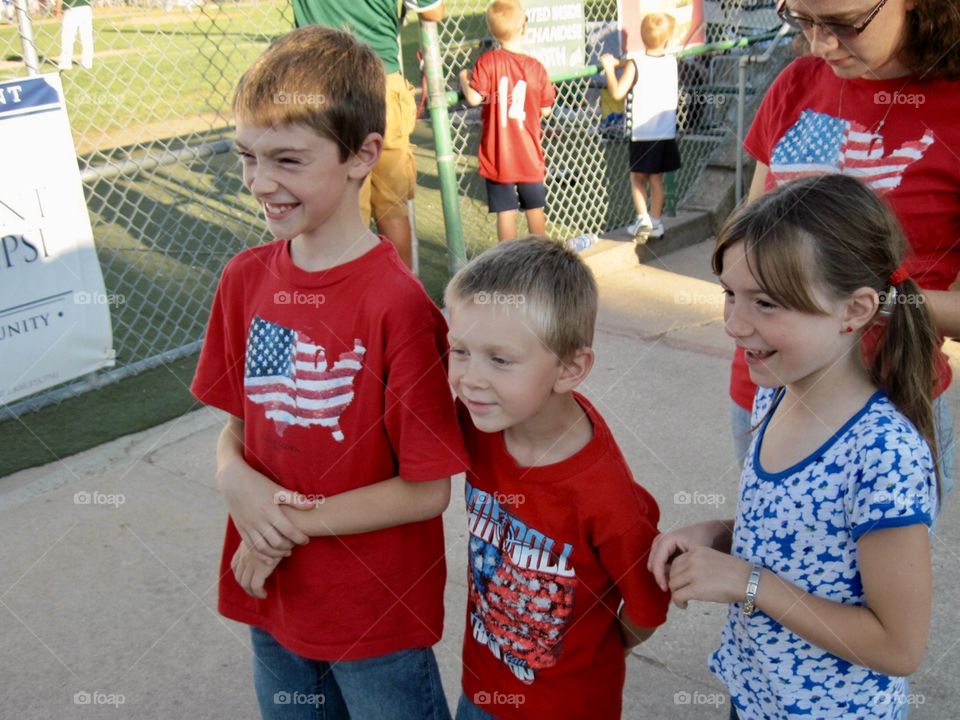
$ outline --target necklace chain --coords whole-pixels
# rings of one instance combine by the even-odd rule
[[[914,79],[911,75],[904,82],[893,94],[889,94],[884,91],[879,91],[874,94],[874,103],[878,103],[878,96],[883,95],[888,95],[888,106],[886,111],[880,121],[866,131],[871,135],[879,136],[886,120],[897,103],[898,98],[902,95],[904,90]],[[847,80],[843,78],[840,91],[838,106],[838,118],[845,119],[842,112],[843,97],[845,88],[847,84]],[[877,139],[871,139],[870,150],[872,151],[874,143]]]

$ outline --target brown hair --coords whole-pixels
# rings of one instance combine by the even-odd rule
[[[871,357],[863,359],[872,382],[883,391],[926,440],[936,460],[937,452],[931,396],[939,339],[921,289],[909,278],[891,288],[889,278],[899,266],[907,244],[894,214],[867,186],[848,176],[834,174],[804,178],[785,184],[736,211],[719,231],[711,262],[714,273],[721,275],[725,251],[738,242],[743,242],[749,270],[761,288],[779,305],[806,313],[825,314],[809,290],[815,283],[841,300],[864,286],[875,289],[881,298],[881,311],[891,313],[887,319],[879,310],[873,322],[860,335],[877,333],[877,345]]]
[[[498,42],[505,42],[514,39],[522,30],[525,19],[525,14],[521,3],[517,0],[493,0],[486,9],[486,22],[491,33]]]
[[[371,48],[359,42],[348,33],[319,26],[306,26],[284,35],[259,56],[241,78],[235,92],[233,106],[236,120],[260,126],[269,126],[300,123],[307,126],[339,145],[341,162],[358,151],[369,133],[385,134],[385,76],[382,62]]]
[[[640,34],[645,48],[649,50],[661,49],[667,46],[673,34],[675,26],[675,18],[670,14],[658,12],[647,13],[642,19],[640,27]]]
[[[578,255],[557,242],[546,238],[532,236],[520,240],[503,242],[478,256],[455,274],[446,288],[444,300],[447,307],[455,307],[458,303],[491,304],[493,308],[513,306],[529,318],[540,340],[562,362],[570,359],[578,349],[592,346],[597,309],[597,285],[590,270]]]
[[[955,0],[914,0],[915,8],[906,13],[907,30],[905,43],[900,51],[900,59],[911,71],[914,76],[925,79],[960,78],[960,4]]]

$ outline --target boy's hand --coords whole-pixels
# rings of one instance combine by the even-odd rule
[[[606,71],[610,70],[616,67],[619,62],[612,54],[608,53],[601,54],[599,59],[601,67]]]
[[[469,83],[470,77],[470,69],[463,69],[459,72],[458,76],[463,83]]]
[[[247,594],[260,599],[266,599],[267,595],[264,589],[264,582],[279,564],[279,560],[262,561],[245,543],[241,543],[237,549],[231,561],[231,565],[236,581]]]
[[[239,457],[223,466],[217,477],[218,486],[223,496],[229,513],[244,543],[263,562],[280,559],[289,555],[294,544],[306,544],[310,538],[295,526],[281,510],[275,499],[276,494],[287,490],[249,466]],[[312,502],[306,507],[314,507]]]

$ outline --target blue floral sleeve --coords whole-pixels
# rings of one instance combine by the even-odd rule
[[[877,529],[907,526],[922,523],[929,526],[935,509],[936,485],[930,450],[920,435],[908,424],[886,417],[860,436],[859,465],[856,476],[850,522],[853,540],[858,540],[863,534]]]

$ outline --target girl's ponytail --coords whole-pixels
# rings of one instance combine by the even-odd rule
[[[934,371],[939,339],[924,295],[916,283],[899,268],[892,274],[890,288],[881,295],[881,307],[877,319],[879,335],[877,346],[868,364],[868,371],[873,382],[885,391],[892,402],[912,423],[928,443],[936,465],[939,450],[937,446],[934,419],[930,393],[934,383]]]

